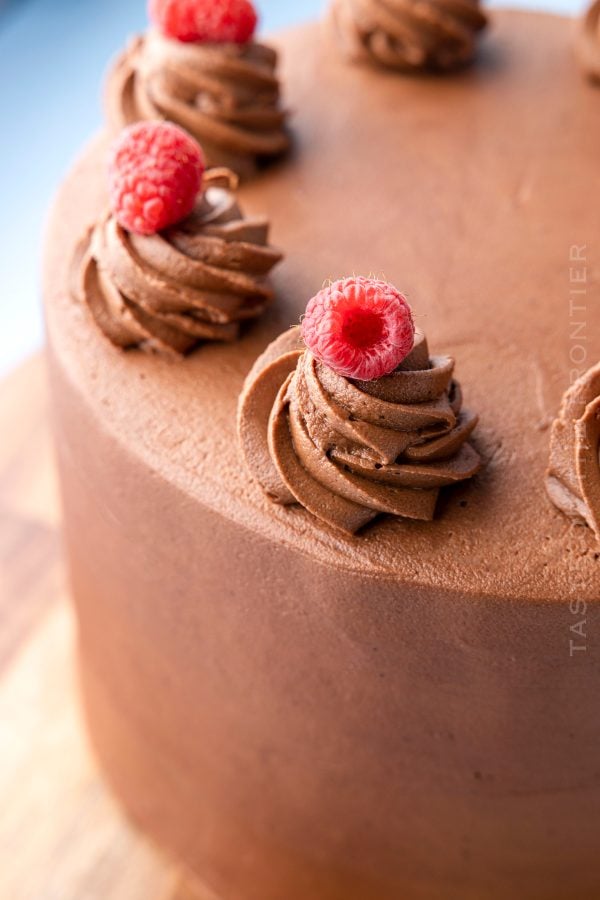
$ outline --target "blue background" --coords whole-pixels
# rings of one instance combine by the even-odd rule
[[[41,344],[43,336],[38,287],[40,247],[45,215],[54,190],[81,146],[101,122],[100,93],[103,74],[110,58],[122,47],[128,36],[146,27],[145,0],[0,0],[0,376]],[[267,32],[317,16],[326,0],[257,0],[261,13],[261,29]],[[581,12],[580,0],[529,0],[522,6],[575,14]]]

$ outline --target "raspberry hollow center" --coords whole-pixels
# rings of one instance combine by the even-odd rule
[[[382,317],[372,310],[358,308],[347,312],[342,328],[342,339],[349,345],[358,350],[369,350],[378,344],[384,335],[385,327]]]

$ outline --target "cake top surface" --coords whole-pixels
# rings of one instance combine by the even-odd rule
[[[456,592],[524,599],[598,598],[600,562],[592,531],[574,525],[550,504],[544,488],[550,429],[570,380],[600,359],[600,255],[594,244],[597,228],[596,194],[600,188],[597,151],[600,134],[600,93],[582,79],[572,55],[570,22],[557,17],[498,11],[475,67],[448,78],[411,78],[343,62],[321,24],[296,29],[279,37],[287,101],[293,112],[296,153],[242,188],[239,199],[250,213],[267,213],[273,220],[273,240],[286,251],[286,259],[273,279],[279,301],[236,345],[206,345],[180,363],[114,349],[95,329],[85,309],[70,299],[67,280],[70,250],[104,206],[105,139],[98,139],[63,186],[51,223],[45,278],[51,347],[106,426],[162,476],[219,512],[317,559],[344,568]],[[440,497],[440,517],[430,524],[382,517],[361,537],[346,537],[321,525],[300,508],[275,507],[248,476],[236,441],[236,404],[244,379],[257,357],[278,333],[297,322],[308,300],[326,280],[353,273],[373,273],[398,285],[410,298],[417,326],[426,330],[432,352],[453,355],[466,401],[481,416],[474,442],[486,465],[476,479]]]

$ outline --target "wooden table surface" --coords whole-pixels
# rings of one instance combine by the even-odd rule
[[[47,413],[47,397],[43,359],[35,356],[0,384],[0,900],[212,900],[207,894],[189,883],[128,827],[103,785],[88,748],[79,714],[72,659],[74,624],[68,601],[60,550],[59,513]]]

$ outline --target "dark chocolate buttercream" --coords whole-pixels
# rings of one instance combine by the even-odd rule
[[[462,397],[458,383],[452,379],[454,362],[450,357],[430,357],[425,336],[419,332],[412,352],[392,374],[369,382],[354,381],[337,374],[300,346],[297,328],[275,341],[249,374],[239,406],[239,433],[248,466],[274,501],[285,504],[297,502],[326,523],[353,534],[381,513],[425,521],[433,519],[439,488],[471,477],[480,469],[480,457],[468,442],[478,417],[462,409]]]
[[[559,414],[552,427],[550,450],[550,462],[546,477],[547,490],[552,502],[567,515],[576,520],[587,523],[600,541],[600,361],[576,381],[564,395]]]
[[[205,188],[191,216],[160,233],[148,236],[130,233],[120,226],[113,215],[107,214],[87,233],[77,249],[73,264],[73,291],[89,308],[98,326],[115,345],[125,348],[134,347],[179,355],[187,352],[202,340],[230,341],[237,338],[242,321],[259,316],[272,299],[274,293],[265,279],[282,254],[268,245],[269,222],[262,218],[244,218],[232,192],[236,177],[226,170],[211,170],[204,175]]]
[[[470,62],[474,55],[476,36],[488,24],[477,0],[332,0],[332,18],[343,49],[351,58],[370,61],[400,70],[415,71],[423,69],[438,70],[452,69]]]
[[[245,44],[218,44],[184,43],[167,38],[152,29],[145,36],[135,39],[117,61],[108,78],[106,93],[106,106],[109,123],[116,130],[138,120],[167,119],[183,127],[201,143],[209,165],[226,165],[241,175],[251,174],[257,161],[279,155],[288,149],[289,137],[285,128],[286,112],[281,108],[279,82],[276,75],[277,55],[273,48],[253,42]]]

